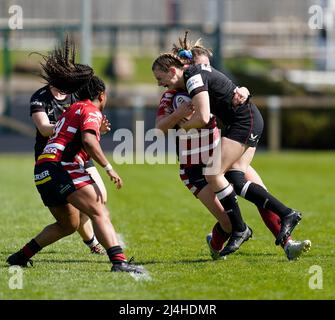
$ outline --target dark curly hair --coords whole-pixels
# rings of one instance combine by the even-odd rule
[[[80,100],[88,99],[93,100],[97,98],[101,93],[105,91],[105,84],[101,79],[94,75],[94,70],[88,65],[80,64],[75,62],[76,52],[75,43],[67,35],[64,42],[47,55],[40,54],[43,59],[41,65],[43,72],[41,76],[47,83],[47,84],[56,88],[62,92],[68,94],[76,93]]]

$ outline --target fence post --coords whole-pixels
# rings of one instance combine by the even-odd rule
[[[267,121],[268,127],[268,147],[271,153],[272,152],[277,152],[280,150],[281,146],[281,101],[280,97],[276,96],[270,96],[267,98],[268,116],[268,123]]]
[[[10,89],[11,64],[10,57],[9,38],[10,40],[10,31],[11,30],[7,29],[3,31],[3,89],[2,96],[0,93],[0,97],[2,97],[2,103],[0,103],[0,105],[3,104],[3,105],[0,111],[0,115],[2,114],[6,116],[10,116],[11,110]],[[5,131],[7,129],[0,129],[1,131]]]
[[[137,95],[132,98],[132,104],[134,108],[133,111],[134,112],[133,119],[133,133],[135,140],[135,164],[144,164],[145,143],[144,139],[145,133],[144,118],[145,120],[145,102],[144,97],[140,95]]]

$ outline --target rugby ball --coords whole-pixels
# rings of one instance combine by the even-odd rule
[[[173,109],[175,110],[179,107],[185,102],[189,103],[190,102],[192,101],[191,97],[185,92],[179,92],[174,95],[172,105]],[[192,117],[192,114],[186,117],[184,118],[188,120]]]
[[[173,108],[174,110],[178,108],[182,103],[187,102],[191,102],[192,99],[191,98],[188,94],[189,93],[183,92],[179,92],[175,94],[173,98],[173,104],[172,102]]]

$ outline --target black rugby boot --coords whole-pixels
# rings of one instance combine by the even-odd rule
[[[145,270],[139,266],[133,265],[125,261],[123,261],[119,263],[114,263],[111,269],[112,272],[125,272],[141,274],[145,273]]]
[[[277,245],[285,243],[286,239],[290,236],[293,230],[302,218],[302,214],[298,211],[294,210],[292,210],[290,214],[287,215],[281,219],[281,228],[279,233],[276,239],[275,244]]]
[[[15,265],[23,267],[27,267],[28,262],[32,267],[33,265],[33,264],[32,260],[31,260],[25,256],[23,252],[21,250],[9,256],[6,261],[9,265],[13,266]]]
[[[234,252],[238,250],[243,243],[243,242],[248,241],[249,238],[251,238],[253,233],[251,228],[250,227],[246,225],[246,229],[242,232],[238,232],[234,231],[229,239],[227,244],[220,253],[220,256],[225,256]]]

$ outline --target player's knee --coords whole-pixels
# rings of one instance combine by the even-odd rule
[[[205,175],[205,178],[206,180],[209,184],[214,183],[217,181],[217,176],[213,175]]]
[[[245,175],[242,171],[234,170],[230,170],[232,171],[228,171],[225,175],[226,179],[233,185],[235,191],[238,195],[243,196],[246,192],[247,180],[245,179]]]
[[[71,220],[64,223],[60,223],[60,226],[64,235],[69,235],[77,231],[79,227],[79,220]]]

